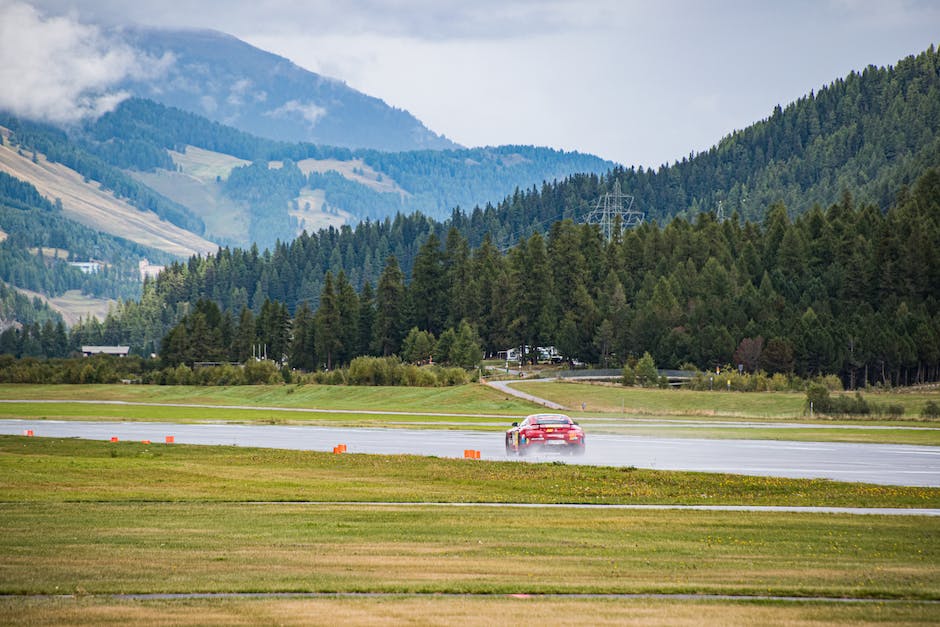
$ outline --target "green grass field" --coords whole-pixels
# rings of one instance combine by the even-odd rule
[[[204,624],[251,622],[303,623],[379,621],[452,624],[461,620],[508,622],[616,623],[642,617],[670,624],[689,624],[710,616],[720,622],[779,622],[929,621],[938,607],[923,601],[940,599],[940,518],[781,513],[442,506],[406,503],[458,502],[756,503],[940,507],[940,490],[736,476],[393,456],[342,455],[244,448],[152,445],[0,436],[0,594],[0,620],[6,623],[186,622]],[[511,598],[515,593],[685,593],[883,599],[879,604],[708,601],[647,599]],[[390,597],[135,600],[100,594],[257,592],[396,593]],[[355,501],[389,501],[401,504],[375,505]]]
[[[753,393],[699,392],[680,389],[667,390],[626,387],[615,385],[598,385],[581,382],[559,381],[516,382],[512,387],[573,408],[580,408],[584,402],[586,413],[605,413],[647,416],[675,416],[705,418],[728,418],[795,419],[804,417],[802,410],[806,395],[799,393]]]

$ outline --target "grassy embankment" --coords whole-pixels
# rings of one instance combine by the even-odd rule
[[[940,445],[940,421],[922,421],[919,414],[927,401],[940,402],[940,390],[866,393],[865,398],[883,405],[902,404],[907,412],[899,419],[888,420],[877,416],[832,418],[824,416],[810,416],[805,411],[805,394],[796,392],[743,393],[739,392],[707,392],[678,389],[648,389],[574,382],[534,381],[513,384],[514,388],[572,408],[571,413],[590,427],[593,418],[601,418],[602,429],[607,432],[668,437],[729,438]],[[809,429],[784,425],[793,422],[813,426]]]
[[[472,612],[475,619],[505,620],[508,612],[523,611],[527,620],[553,607],[553,622],[618,622],[637,615],[690,623],[704,616],[757,620],[929,620],[938,607],[914,601],[940,598],[940,518],[774,513],[552,509],[404,505],[413,502],[510,502],[807,504],[940,507],[940,490],[781,479],[540,464],[492,463],[403,456],[334,455],[294,451],[0,437],[0,556],[0,592],[24,596],[0,600],[3,621],[86,622],[165,619],[200,623],[241,621],[312,622],[347,611],[353,622],[366,623],[385,616],[446,623]],[[518,593],[666,593],[776,595],[907,599],[913,602],[846,607],[846,603],[804,603],[575,599],[526,600],[495,596]],[[392,592],[404,596],[371,598],[160,600],[138,601],[82,595],[159,592]],[[422,593],[473,593],[484,598],[410,597]],[[38,598],[37,594],[78,594],[76,599]],[[396,501],[400,505],[369,505],[352,501]]]
[[[38,385],[0,384],[0,399],[83,400],[111,400],[153,403],[181,403],[232,406],[238,405],[320,409],[369,412],[433,413],[482,414],[517,416],[532,412],[535,405],[479,385],[469,385],[435,388],[306,385],[240,386],[203,387],[199,386],[115,385]]]

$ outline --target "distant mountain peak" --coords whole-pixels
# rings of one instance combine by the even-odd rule
[[[171,54],[174,61],[158,78],[129,79],[121,86],[134,94],[192,112],[262,137],[289,142],[306,142],[353,148],[369,148],[386,151],[461,148],[458,144],[432,131],[407,111],[391,106],[378,98],[361,93],[340,80],[323,76],[300,67],[288,59],[257,48],[226,33],[204,29],[173,30],[137,27],[123,31],[131,44],[157,59]]]

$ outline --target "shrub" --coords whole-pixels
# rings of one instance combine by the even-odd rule
[[[923,408],[921,412],[921,417],[929,419],[940,418],[940,404],[934,401],[928,401]]]
[[[894,418],[898,418],[904,415],[905,409],[902,404],[894,403],[890,403],[885,408],[885,414],[890,417]]]
[[[793,389],[793,383],[790,377],[782,373],[773,373],[770,382],[770,391],[789,391]]]
[[[438,380],[445,386],[461,385],[469,382],[469,376],[466,370],[462,368],[442,368],[438,376]]]
[[[872,412],[872,408],[858,391],[854,397],[844,396],[831,397],[828,413],[835,414],[866,415]],[[817,386],[823,384],[813,384]]]
[[[338,369],[324,373],[327,384],[334,385],[344,385],[348,384],[347,371],[346,369]]]
[[[635,372],[633,368],[629,365],[624,366],[622,382],[624,386],[631,386],[635,385],[636,381]]]
[[[657,385],[658,379],[658,372],[654,361],[649,352],[645,352],[641,358],[637,363],[635,371],[636,382],[643,387],[653,387]]]
[[[248,360],[244,365],[243,371],[245,384],[249,385],[270,384],[275,384],[281,381],[280,373],[274,362],[266,360]]]
[[[818,378],[817,381],[819,383],[826,386],[828,390],[833,391],[842,391],[843,387],[841,379],[836,375],[827,375]]]
[[[436,387],[439,382],[432,369],[419,367],[414,365],[407,365],[404,369],[402,383],[404,385],[416,387]]]
[[[821,413],[829,413],[831,406],[831,401],[828,388],[821,384],[815,383],[810,385],[807,391],[806,402],[806,410],[810,412]]]
[[[378,357],[361,356],[353,359],[345,373],[345,380],[351,385],[378,386],[390,386],[403,384],[405,368],[398,356]]]

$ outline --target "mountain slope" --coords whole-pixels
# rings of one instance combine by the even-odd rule
[[[58,200],[64,216],[93,229],[130,240],[168,253],[177,257],[202,254],[216,250],[217,246],[193,233],[163,220],[153,212],[143,211],[94,184],[78,173],[62,164],[49,161],[44,154],[37,152],[34,157],[23,154],[7,142],[0,149],[0,170],[34,186],[40,194],[51,201]]]
[[[189,111],[262,137],[291,142],[307,142],[354,148],[370,148],[388,151],[459,148],[457,144],[429,130],[409,112],[389,106],[383,101],[354,90],[341,81],[321,76],[297,66],[288,60],[257,48],[226,34],[205,30],[181,30],[135,29],[127,32],[132,44],[158,58],[169,52],[176,59],[162,78],[127,83],[123,86],[136,95]]]
[[[300,143],[278,142],[254,136],[183,111],[142,99],[130,99],[86,128],[79,138],[88,151],[136,173],[137,177],[198,216],[203,223],[216,225],[208,236],[229,244],[271,246],[277,239],[288,240],[307,230],[418,211],[442,220],[457,206],[470,207],[495,201],[516,190],[558,179],[576,172],[606,172],[616,164],[591,155],[527,146],[505,146],[490,148],[385,152]],[[229,216],[247,228],[236,233]],[[206,213],[210,207],[219,207],[225,215]]]

